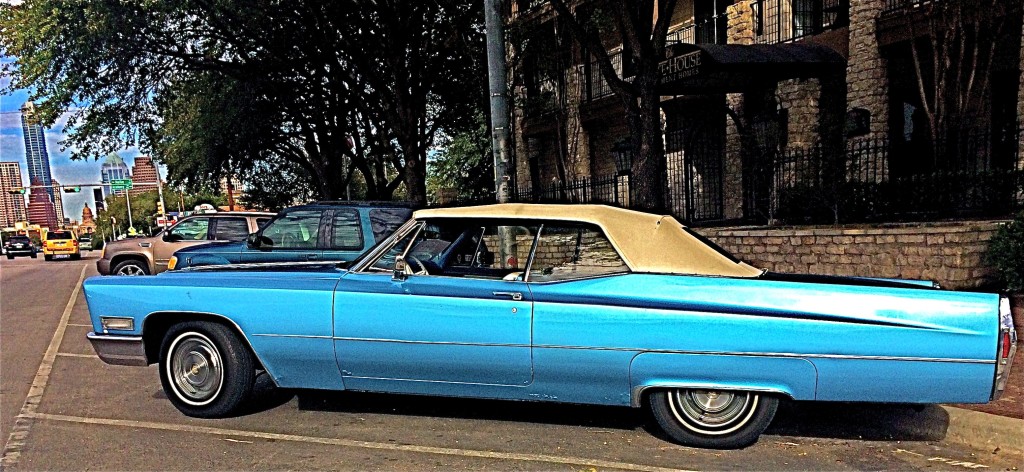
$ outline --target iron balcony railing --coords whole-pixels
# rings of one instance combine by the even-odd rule
[[[850,0],[758,0],[753,3],[755,42],[765,44],[773,44],[793,41],[805,37],[848,26],[849,25]]]
[[[668,33],[666,40],[666,45],[679,44],[726,44],[727,40],[728,24],[728,15],[721,14],[705,18],[695,19],[691,22],[674,31]]]

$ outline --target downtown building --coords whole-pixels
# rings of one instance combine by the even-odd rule
[[[663,160],[658,182],[638,182],[633,174],[633,141],[622,103],[600,70],[597,56],[575,39],[566,21],[545,0],[513,0],[507,13],[510,29],[529,32],[531,41],[509,45],[509,80],[513,98],[511,192],[514,202],[601,202],[631,208],[638,185],[663,191],[663,209],[751,263],[770,270],[937,280],[950,287],[970,287],[985,283],[984,243],[997,227],[985,221],[1009,216],[1024,207],[1024,141],[1019,126],[1024,113],[1022,8],[1019,1],[999,1],[986,7],[955,0],[677,0],[659,60],[658,94]],[[961,98],[963,109],[950,111],[956,90],[935,79],[933,56],[944,54],[930,46],[965,28],[952,27],[957,5],[974,8],[978,18],[988,18],[976,35],[962,38],[968,52],[977,44],[982,58],[945,75],[975,78]],[[612,27],[601,31],[600,42],[617,76],[630,83],[636,67],[629,47]],[[575,13],[600,10],[601,0],[566,1]]]
[[[27,219],[26,208],[24,195],[19,193],[12,193],[17,189],[24,188],[20,166],[19,162],[0,162],[0,228],[9,228],[14,227],[17,222],[25,222]]]
[[[26,102],[21,108],[21,119],[25,148],[25,154],[29,176],[29,181],[47,187],[46,191],[51,201],[54,201],[56,191],[52,188],[53,182],[44,131],[36,116],[35,105],[31,102]]]
[[[42,228],[55,229],[61,226],[57,219],[55,208],[53,202],[40,181],[37,180],[32,182],[32,187],[29,196],[29,201],[27,209],[27,217],[30,225],[37,225]]]
[[[133,182],[133,187],[130,193],[133,196],[146,192],[157,191],[159,174],[155,163],[151,157],[147,156],[137,156],[134,160],[130,175]]]
[[[114,180],[131,179],[131,174],[128,167],[120,156],[115,153],[111,153],[105,159],[101,166],[101,180],[104,197],[115,195],[124,196],[124,191],[120,190],[113,192],[110,183]],[[96,205],[99,205],[99,200]]]

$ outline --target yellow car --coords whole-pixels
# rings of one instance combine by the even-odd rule
[[[50,261],[54,259],[68,258],[73,259],[81,259],[79,242],[75,233],[71,230],[53,230],[44,232],[42,247],[45,261]]]

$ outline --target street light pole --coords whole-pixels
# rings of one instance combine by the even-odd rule
[[[130,200],[130,192],[127,188],[125,191],[126,197],[127,212],[129,225],[128,232],[128,236],[133,236],[136,232],[133,226],[133,222],[132,218]]]

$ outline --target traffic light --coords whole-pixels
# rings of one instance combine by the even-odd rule
[[[160,214],[164,214],[164,206],[162,202],[161,201],[157,201],[156,204],[157,213]]]
[[[13,188],[8,191],[8,193],[13,194],[26,194],[28,190],[27,188]]]
[[[65,193],[76,193],[81,191],[81,187],[79,186],[63,186],[61,190]]]

